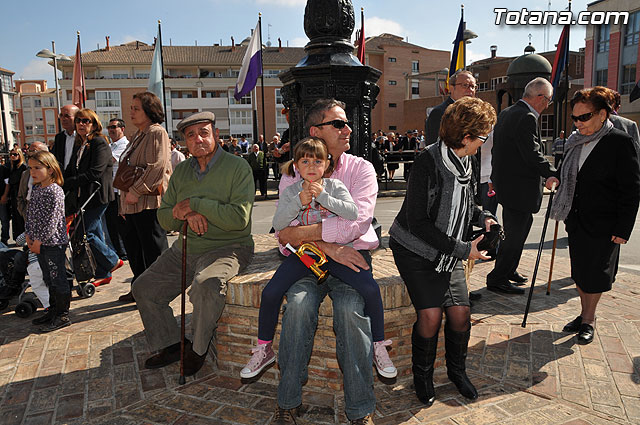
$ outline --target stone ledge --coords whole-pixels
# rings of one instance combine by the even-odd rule
[[[217,351],[217,366],[221,374],[237,378],[241,369],[250,358],[251,350],[257,343],[258,316],[261,292],[281,262],[277,247],[277,243],[273,235],[254,235],[255,247],[255,254],[251,264],[239,275],[229,281],[226,300],[227,304],[219,323],[215,350]],[[391,338],[393,342],[390,354],[400,376],[410,375],[411,371],[411,331],[415,318],[415,311],[412,305],[405,286],[397,271],[391,251],[383,248],[374,252],[372,256],[373,274],[380,287],[385,315],[385,338]],[[335,335],[333,329],[331,299],[327,296],[320,306],[318,324],[314,342],[314,347],[309,365],[309,378],[304,388],[328,391],[342,391],[342,375],[335,355]],[[265,382],[277,384],[279,377],[277,365],[269,368],[255,379]],[[281,317],[279,320],[273,347],[277,351],[281,326]],[[440,343],[437,364],[442,362],[444,344]]]

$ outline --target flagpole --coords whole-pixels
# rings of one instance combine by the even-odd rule
[[[564,139],[568,138],[568,130],[567,126],[568,124],[567,120],[567,116],[569,101],[568,97],[569,93],[569,75],[570,53],[570,24],[568,24],[567,31],[567,39],[566,43],[567,47],[567,54],[565,70],[565,85],[566,89],[565,100],[564,123]],[[569,0],[569,12],[571,12],[571,0]],[[563,157],[564,155],[564,148],[563,150]]]
[[[165,124],[167,133],[171,132],[172,135],[172,130],[169,126],[168,114],[166,102],[166,95],[165,82],[164,69],[163,54],[162,49],[161,26],[161,20],[158,20],[158,38],[157,43],[159,43],[160,53],[161,80],[162,84],[162,92],[163,106],[165,114]]]
[[[262,120],[263,136],[266,140],[267,136],[266,131],[265,108],[264,83],[264,59],[262,47],[263,46],[262,41],[261,13],[259,13],[259,19],[258,23],[259,29],[259,33],[261,61],[261,98],[262,116]]]
[[[464,32],[466,29],[466,23],[464,20],[464,4],[461,4],[461,19],[463,23],[463,35],[462,39],[463,45],[463,53],[462,51],[463,59],[463,69],[466,69],[466,41],[464,37]]]

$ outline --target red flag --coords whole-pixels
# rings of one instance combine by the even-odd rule
[[[360,62],[364,65],[365,63],[365,42],[364,19],[364,15],[363,8],[361,8],[361,29],[357,33],[357,43],[358,49],[357,56]]]
[[[85,108],[86,92],[84,77],[82,69],[82,65],[80,41],[80,34],[81,33],[77,32],[77,45],[75,57],[74,69],[73,73],[72,96],[72,100],[73,104],[80,108]]]

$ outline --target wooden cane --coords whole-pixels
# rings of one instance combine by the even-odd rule
[[[559,222],[557,220],[555,224],[552,252],[548,279],[546,295],[550,295],[550,291],[552,278],[553,268],[555,255],[557,243],[558,230],[559,226]]]
[[[181,285],[181,328],[180,351],[180,370],[179,385],[185,385],[184,364],[185,340],[185,303],[186,281],[186,268],[187,258],[186,254],[187,246],[187,235],[188,223],[186,219],[183,225],[181,234],[182,240],[182,262]]]

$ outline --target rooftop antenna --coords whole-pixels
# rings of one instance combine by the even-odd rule
[[[268,24],[268,29],[267,44],[266,42],[267,47],[270,47],[272,44],[270,40],[270,28],[273,26],[270,24]]]

